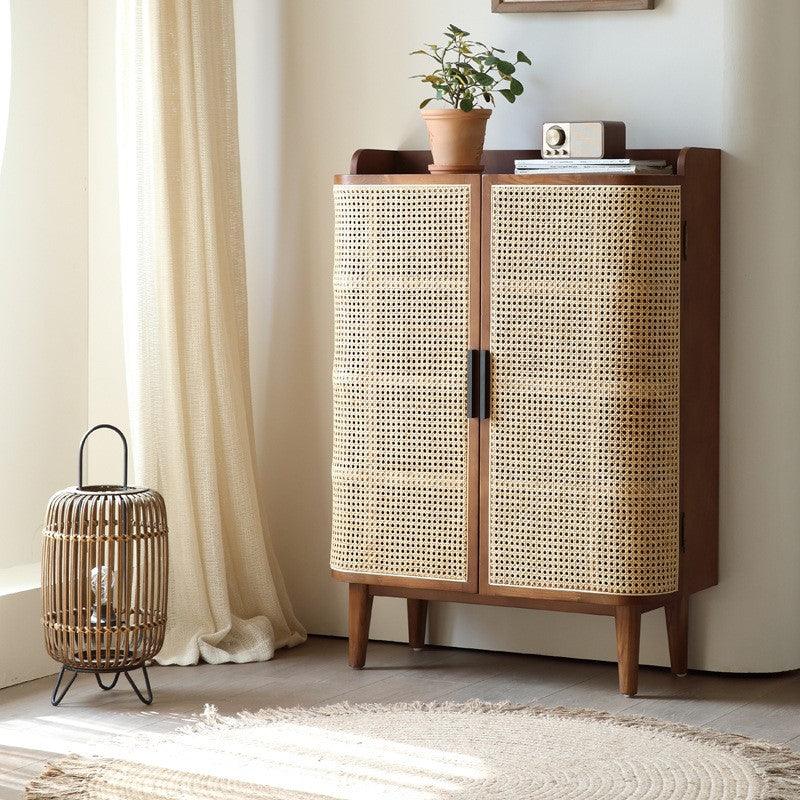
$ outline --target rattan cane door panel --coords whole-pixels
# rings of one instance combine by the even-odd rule
[[[492,356],[491,415],[488,437],[488,483],[482,591],[518,594],[526,590],[558,590],[626,595],[656,595],[677,591],[679,559],[680,186],[670,185],[574,185],[498,184],[491,185],[489,235],[488,346]]]
[[[334,278],[335,337],[333,375],[333,503],[331,568],[349,580],[402,585],[444,585],[477,589],[477,424],[466,417],[467,352],[478,333],[478,294],[479,180],[462,176],[457,179],[433,177],[406,183],[359,183],[334,187],[335,241]]]

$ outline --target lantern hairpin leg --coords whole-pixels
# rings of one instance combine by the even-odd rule
[[[53,706],[58,706],[74,682],[77,677],[77,672],[70,670],[65,666],[62,666],[51,696],[51,702]],[[72,672],[71,678],[63,689],[60,689],[66,671]]]
[[[118,671],[114,676],[113,680],[110,685],[106,685],[103,683],[99,673],[95,673],[96,680],[101,689],[105,691],[109,691],[115,687],[118,681],[120,673]]]
[[[121,670],[114,673],[113,679],[110,684],[105,684],[101,677],[102,673],[87,669],[73,669],[66,666],[62,666],[52,693],[51,702],[53,706],[58,706],[66,695],[80,672],[90,672],[94,675],[99,686],[105,691],[109,691],[117,685],[120,675],[124,674],[126,679],[141,702],[146,705],[150,705],[153,701],[153,694],[146,666],[144,664],[141,668],[144,678],[146,691],[143,693],[136,684],[127,670]],[[65,685],[61,686],[67,672],[72,673]]]
[[[150,705],[153,700],[153,695],[146,666],[142,665],[141,669],[144,677],[147,695],[143,697],[143,695],[131,677],[129,672],[125,671],[124,673],[127,680],[136,694],[140,701],[146,705]]]

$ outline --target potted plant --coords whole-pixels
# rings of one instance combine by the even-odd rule
[[[515,61],[506,60],[504,50],[469,39],[470,34],[451,24],[444,32],[445,42],[441,44],[428,44],[410,54],[430,57],[435,63],[435,69],[429,73],[412,76],[420,79],[434,91],[435,95],[422,101],[420,105],[421,113],[426,122],[434,164],[429,167],[430,172],[480,172],[486,123],[492,112],[491,108],[479,108],[476,104],[483,102],[494,105],[496,92],[512,104],[523,92],[523,85],[515,75],[517,65],[521,63],[531,65],[531,61],[522,51],[518,51]],[[447,108],[433,109],[427,108],[428,104],[436,100],[446,102]]]

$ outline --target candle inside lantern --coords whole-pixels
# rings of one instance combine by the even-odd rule
[[[92,592],[95,597],[90,620],[92,624],[103,623],[115,624],[115,616],[113,607],[111,603],[111,597],[116,586],[116,572],[105,565],[100,567],[94,567],[91,571],[91,584]]]

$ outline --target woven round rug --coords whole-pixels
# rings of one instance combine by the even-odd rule
[[[212,800],[255,798],[287,800],[376,800],[515,800],[533,798],[540,800],[797,800],[800,796],[800,757],[787,750],[735,736],[684,727],[646,718],[620,717],[587,710],[547,709],[473,702],[463,704],[338,705],[315,709],[267,710],[225,718],[208,708],[200,723],[171,735],[140,736],[119,744],[117,754],[89,757],[70,756],[55,763],[27,791],[32,800],[70,797],[97,800]]]

